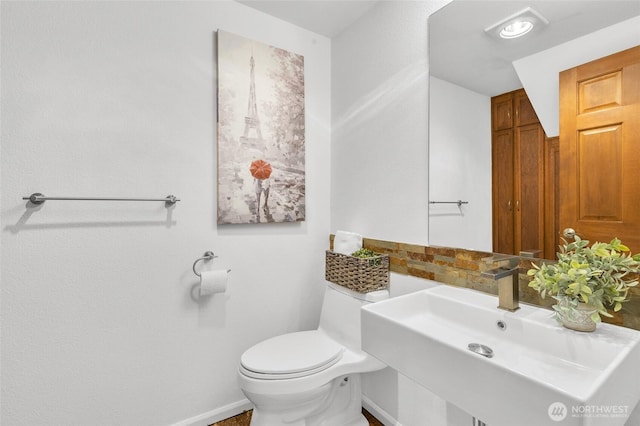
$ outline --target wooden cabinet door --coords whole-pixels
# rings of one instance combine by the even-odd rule
[[[515,127],[516,177],[515,187],[516,191],[515,208],[516,212],[515,235],[515,253],[522,251],[544,252],[544,142],[545,138],[543,129],[539,123],[530,125]]]
[[[531,103],[524,89],[519,90],[515,91],[514,96],[515,120],[514,126],[519,126],[532,124],[540,122]]]
[[[513,100],[512,93],[509,93],[492,98],[492,131],[511,129],[513,126]]]
[[[498,253],[513,254],[515,246],[514,223],[514,148],[513,131],[509,129],[493,133],[492,142],[492,163],[493,219],[492,223],[493,229],[493,251]]]
[[[640,251],[640,46],[565,71],[560,74],[560,195],[560,229],[573,228],[581,238],[593,241],[608,241],[617,236],[635,253]]]

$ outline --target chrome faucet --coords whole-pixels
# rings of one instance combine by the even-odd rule
[[[498,282],[498,308],[513,312],[519,309],[519,257],[514,257],[509,259],[509,265],[481,272],[482,276],[490,277]]]

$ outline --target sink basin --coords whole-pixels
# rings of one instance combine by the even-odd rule
[[[538,425],[624,425],[640,398],[640,331],[600,323],[595,332],[583,333],[569,330],[556,323],[551,310],[527,305],[513,313],[497,309],[498,297],[472,290],[442,285],[436,287],[368,305],[362,308],[362,348],[388,365],[490,426]]]

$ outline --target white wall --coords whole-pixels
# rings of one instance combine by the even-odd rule
[[[384,1],[380,3],[354,25],[332,40],[332,121],[333,127],[332,148],[331,223],[333,229],[353,230],[371,238],[427,244],[428,238],[428,85],[426,22],[429,14],[442,3],[405,1],[399,2]]]
[[[380,3],[354,25],[332,40],[332,159],[331,228],[358,231],[369,238],[427,244],[429,215],[428,196],[428,109],[427,16],[448,2],[416,1],[386,2]],[[388,424],[466,425],[472,421],[469,416],[390,368],[364,376],[363,383],[365,406]],[[414,290],[430,285],[429,281],[392,274],[391,289],[409,286]]]
[[[640,45],[640,16],[638,16],[560,45],[533,55],[514,61],[513,65],[528,95],[546,133],[550,137],[559,136],[559,73],[563,71],[635,46]]]
[[[491,114],[491,98],[431,76],[429,88],[430,106],[429,129],[429,197],[431,201],[449,201],[462,200],[470,203],[459,206],[454,204],[431,204],[429,211],[429,244],[436,246],[459,247],[483,251],[492,251],[492,245]]]
[[[4,425],[166,425],[178,422],[203,424],[233,414],[245,401],[236,383],[237,365],[241,352],[265,337],[316,326],[323,289],[323,253],[328,244],[330,205],[330,40],[230,1],[204,2],[1,2],[2,94],[1,196],[2,278],[2,411],[0,423]],[[215,32],[218,28],[302,54],[305,58],[307,161],[306,177],[307,219],[305,223],[216,226],[216,89]],[[228,293],[205,300],[193,300],[190,293],[197,280],[191,269],[193,261],[209,248],[221,256],[217,264],[232,267]],[[37,191],[48,195],[161,197],[171,193],[183,200],[167,210],[162,203],[47,202],[37,209],[27,208],[21,197]]]

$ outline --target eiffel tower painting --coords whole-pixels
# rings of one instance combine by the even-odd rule
[[[305,220],[305,112],[304,89],[304,58],[300,55],[223,31],[218,31],[218,50],[217,158],[218,162],[217,185],[218,189],[217,224],[265,223],[270,222],[296,222]]]
[[[262,142],[263,139],[260,126],[260,122],[257,109],[255,82],[255,61],[252,53],[250,60],[250,81],[249,96],[247,114],[245,117],[245,125],[243,134],[240,138],[240,142],[247,145],[250,140],[249,135],[250,130],[254,131],[256,135],[252,142]]]

